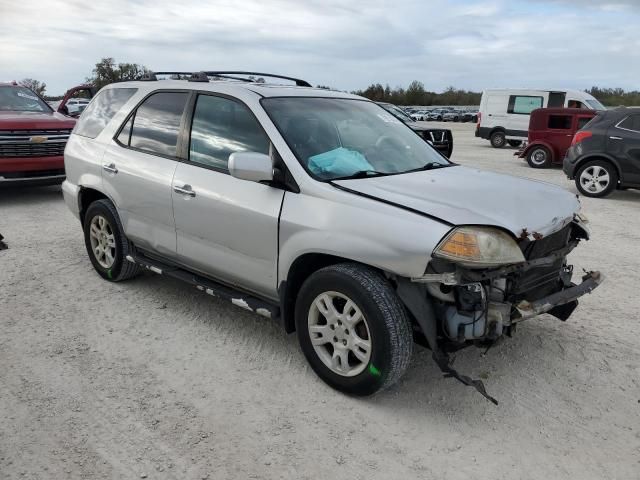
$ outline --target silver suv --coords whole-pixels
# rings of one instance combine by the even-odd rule
[[[594,289],[603,279],[597,271],[585,274],[579,286],[571,282],[572,268],[566,261],[567,254],[589,235],[577,197],[555,186],[459,166],[445,158],[408,127],[377,104],[347,93],[311,88],[305,81],[292,79],[296,85],[281,85],[250,79],[239,72],[200,72],[185,80],[158,80],[154,74],[144,81],[119,83],[103,88],[84,111],[65,149],[66,180],[62,188],[67,205],[82,223],[87,251],[96,272],[109,281],[124,281],[144,269],[183,280],[208,294],[226,299],[247,310],[279,320],[286,332],[296,331],[302,349],[313,370],[333,388],[356,395],[369,395],[396,382],[408,367],[414,342],[428,346],[443,372],[486,394],[482,383],[452,369],[449,352],[470,345],[490,345],[504,335],[513,335],[518,322],[546,312],[565,321],[577,304],[576,298]]]

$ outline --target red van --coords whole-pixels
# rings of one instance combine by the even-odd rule
[[[570,146],[575,133],[583,127],[596,115],[598,111],[576,108],[540,108],[531,112],[528,134],[528,140],[525,146],[515,153],[519,158],[525,158],[532,168],[546,168],[554,164],[562,164],[566,152]]]

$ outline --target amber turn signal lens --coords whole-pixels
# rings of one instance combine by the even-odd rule
[[[480,252],[477,241],[476,235],[471,233],[465,233],[457,231],[447,239],[445,243],[440,247],[440,251],[443,253],[449,254],[457,257],[476,258],[480,256]]]

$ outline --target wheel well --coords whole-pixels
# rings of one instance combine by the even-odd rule
[[[506,133],[505,129],[502,127],[495,127],[490,131],[489,136],[490,138],[494,133],[499,132]]]
[[[108,199],[108,197],[101,192],[90,188],[84,188],[84,187],[80,189],[79,197],[80,219],[82,224],[84,225],[84,217],[86,212],[88,208],[94,201],[102,199]]]
[[[580,160],[577,164],[574,171],[574,175],[577,177],[578,172],[582,167],[586,163],[594,161],[602,161],[608,163],[614,167],[618,176],[618,182],[621,183],[622,179],[620,170],[618,165],[610,159],[606,157],[602,156],[591,156],[593,157],[588,157]]]
[[[286,280],[281,282],[279,286],[279,292],[281,307],[281,320],[284,328],[287,333],[291,333],[295,331],[295,304],[299,291],[305,280],[315,272],[321,269],[331,265],[348,262],[354,262],[353,260],[337,256],[317,253],[308,253],[299,257],[294,261],[289,269]]]

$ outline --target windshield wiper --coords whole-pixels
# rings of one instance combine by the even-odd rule
[[[379,176],[390,175],[390,173],[376,171],[374,170],[361,170],[346,176],[332,178],[331,181],[340,180],[367,178],[375,177]]]
[[[444,163],[434,162],[429,162],[421,167],[420,167],[402,172],[403,173],[409,173],[413,172],[430,170],[440,168],[450,167],[456,165],[452,163],[442,164]]]

